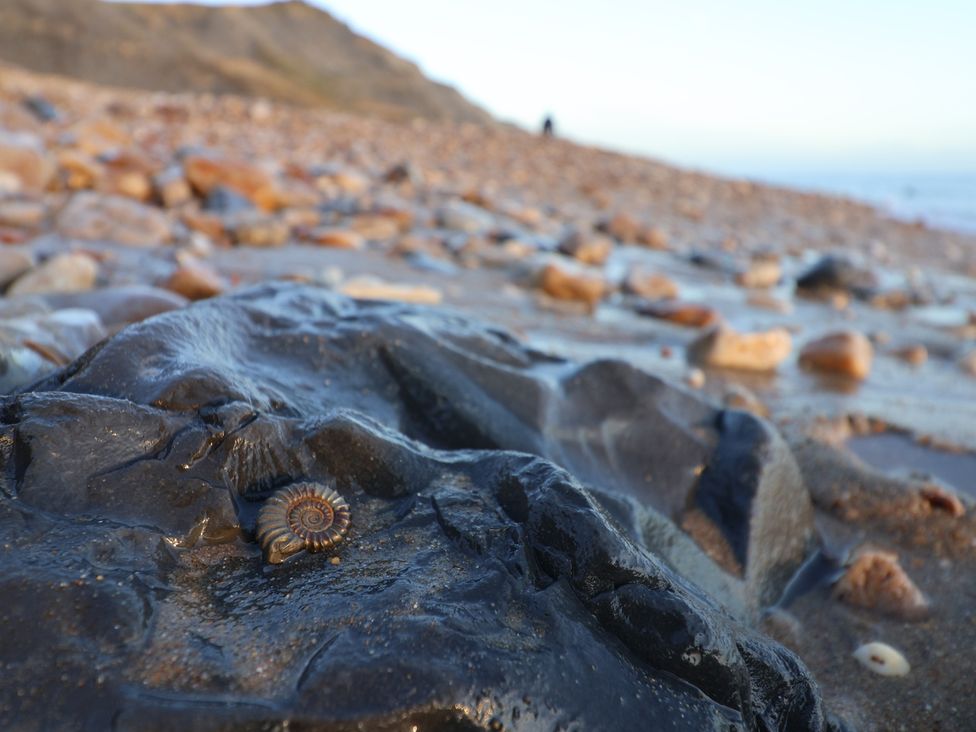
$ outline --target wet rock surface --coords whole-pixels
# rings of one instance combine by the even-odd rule
[[[476,603],[478,628],[467,619],[441,562],[430,627],[459,626],[470,655],[453,657],[450,676],[400,643],[395,670],[410,666],[410,680],[380,681],[387,637],[373,624],[360,634],[374,698],[394,706],[383,684],[413,703],[434,686],[437,700],[363,722],[328,717],[322,704],[299,694],[294,668],[333,663],[320,596],[362,566],[355,582],[372,597],[392,566],[414,570],[429,539],[427,504],[450,524],[491,533],[518,524],[517,550],[535,557],[524,520],[508,517],[494,471],[524,475],[513,449],[582,486],[614,529],[727,616],[708,632],[775,638],[797,653],[818,680],[826,706],[862,730],[955,729],[976,716],[971,687],[976,626],[971,623],[976,533],[971,478],[975,456],[976,238],[885,217],[856,202],[719,178],[500,127],[390,123],[236,97],[109,90],[4,68],[0,69],[0,139],[18,149],[0,153],[0,358],[9,433],[37,431],[38,440],[5,442],[8,486],[25,480],[16,468],[45,453],[34,503],[5,502],[13,539],[0,544],[11,576],[6,628],[32,628],[52,610],[53,638],[0,637],[12,660],[0,688],[17,728],[49,729],[64,708],[92,710],[89,727],[102,730],[105,709],[119,709],[118,728],[274,728],[289,714],[292,726],[510,728],[485,691],[494,661],[529,691],[578,684],[567,705],[516,720],[523,728],[626,728],[630,707],[610,690],[622,658],[655,688],[661,673],[703,703],[671,725],[694,730],[713,719],[721,684],[634,655],[642,643],[599,618],[575,651],[580,618],[597,615],[572,575],[592,562],[573,552],[531,615]],[[302,580],[262,569],[253,518],[272,492],[305,476],[334,480],[354,507],[351,531],[335,551],[294,557],[277,569],[311,568]],[[426,476],[416,527],[356,539],[373,469],[388,475]],[[810,366],[803,349],[823,333],[860,332],[873,352],[869,378],[854,379]],[[694,359],[717,322],[739,335],[726,350],[763,371]],[[885,676],[853,655],[876,642],[908,658],[903,677]],[[345,474],[306,447],[320,422],[353,464]],[[724,705],[731,723],[768,729],[774,701],[762,712]],[[477,524],[452,517],[464,495],[502,521]],[[437,305],[443,312],[334,300],[327,293]],[[593,258],[560,246],[574,229],[599,245]],[[607,717],[570,717],[591,687]],[[472,586],[487,575],[464,557],[444,554]],[[271,281],[313,284],[303,295],[246,288]],[[27,102],[40,93],[59,117],[40,124]],[[552,566],[506,588],[524,600]],[[522,489],[539,504],[549,501],[542,472]],[[500,664],[540,659],[542,679]],[[808,278],[824,258],[841,256],[849,265]],[[74,263],[37,288],[38,278],[62,256]],[[393,618],[375,603],[381,622],[400,629],[407,602]],[[532,616],[538,644],[529,647],[519,618]],[[912,597],[926,601],[922,622],[903,610]],[[449,312],[505,327],[516,340]],[[882,561],[857,565],[861,551],[875,551]],[[223,293],[231,296],[188,308],[188,301]],[[490,626],[496,642],[466,638]],[[36,399],[63,399],[42,414]],[[574,649],[566,670],[551,660]],[[567,619],[550,620],[567,596]],[[342,618],[364,623],[354,605]],[[260,583],[277,576],[276,595]]]
[[[48,729],[82,718],[86,727],[148,728],[158,719],[186,728],[260,724],[290,716],[327,729],[397,729],[421,722],[431,729],[633,728],[648,724],[663,729],[827,729],[817,685],[797,657],[754,631],[652,551],[636,528],[652,513],[660,524],[692,482],[641,485],[639,459],[681,471],[713,450],[770,465],[747,430],[768,435],[771,428],[746,413],[721,414],[694,397],[616,362],[600,362],[581,368],[537,355],[499,331],[409,306],[354,303],[313,288],[279,284],[211,300],[131,326],[32,390],[4,400],[3,556],[4,624],[23,629],[0,646],[5,668],[19,680],[4,687],[3,713]],[[331,562],[322,554],[302,554],[280,566],[266,567],[252,538],[257,511],[275,488],[300,480],[333,481],[351,505],[352,527]],[[714,464],[725,486],[704,493],[764,495],[763,479],[725,469],[722,457]],[[616,416],[631,418],[636,428],[611,438],[578,428]],[[734,536],[750,535],[749,511],[717,518]],[[600,451],[625,456],[633,471],[609,471]],[[680,405],[680,419],[666,430],[659,417]],[[50,609],[31,621],[24,613],[43,601]],[[670,443],[637,428],[642,413],[648,426]],[[595,386],[606,387],[599,405],[592,402]],[[51,684],[62,689],[52,704]]]

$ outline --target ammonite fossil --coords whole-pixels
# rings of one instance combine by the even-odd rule
[[[347,531],[350,523],[350,509],[344,498],[331,487],[319,483],[303,482],[294,484],[278,491],[268,499],[260,511],[257,520],[257,538],[269,563],[281,563],[288,557],[302,550],[317,552],[328,549],[340,541]]]

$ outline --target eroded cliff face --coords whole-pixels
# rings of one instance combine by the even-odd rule
[[[161,315],[126,329],[30,391],[4,399],[2,520],[5,543],[0,569],[4,594],[2,659],[15,684],[4,684],[3,715],[31,727],[206,728],[250,728],[287,717],[317,729],[400,729],[415,723],[427,729],[827,729],[817,684],[794,654],[749,628],[750,603],[781,584],[811,547],[811,509],[792,459],[771,426],[750,415],[718,411],[696,397],[615,361],[578,366],[533,353],[504,332],[413,305],[357,304],[314,287],[265,285]],[[302,553],[279,565],[266,565],[254,540],[256,513],[275,489],[303,480],[333,484],[350,504],[351,525],[346,538],[328,553]],[[744,567],[740,575],[723,571],[671,523],[696,505],[701,505]],[[781,566],[769,570],[764,543],[772,540]],[[726,471],[733,453],[756,469]],[[767,520],[770,502],[780,507],[779,531]],[[704,461],[711,481],[691,479]]]
[[[173,92],[189,91],[244,94],[395,119],[420,117],[433,120],[489,123],[491,117],[452,88],[427,79],[418,67],[352,31],[326,12],[302,2],[286,2],[254,7],[214,7],[186,4],[161,5],[105,2],[98,0],[6,0],[0,8],[0,59],[38,71],[55,73],[105,84]]]

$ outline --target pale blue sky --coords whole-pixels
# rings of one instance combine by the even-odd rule
[[[485,3],[456,0],[325,0],[316,2],[364,34],[418,63],[431,77],[451,83],[498,116],[535,129],[547,111],[554,113],[558,132],[586,142],[652,155],[683,164],[745,174],[780,170],[976,171],[976,0],[684,0],[494,0]]]

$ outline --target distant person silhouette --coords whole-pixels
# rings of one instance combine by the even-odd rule
[[[547,115],[545,118],[543,123],[542,134],[545,137],[554,137],[554,124],[553,119],[551,115]]]

